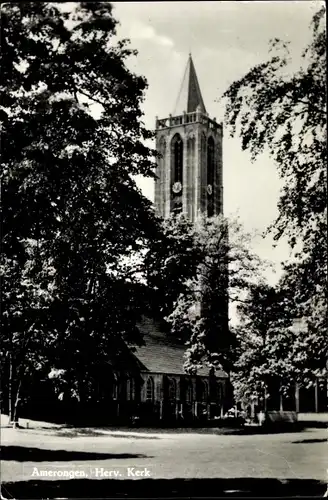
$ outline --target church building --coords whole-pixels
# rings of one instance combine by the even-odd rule
[[[164,218],[183,212],[193,223],[199,214],[205,214],[209,217],[223,213],[222,156],[222,145],[223,127],[207,114],[192,58],[190,54],[173,115],[160,119],[156,118],[156,147],[160,155],[157,166],[155,186],[155,209]],[[139,388],[132,396],[139,401],[139,408],[143,408],[143,414],[152,415],[161,420],[193,422],[221,416],[232,406],[232,393],[228,375],[223,371],[203,367],[195,376],[187,375],[183,370],[185,346],[174,342],[173,337],[168,338],[157,323],[146,317],[138,326],[143,334],[146,345],[137,349],[135,355],[141,364],[140,371],[141,379]]]

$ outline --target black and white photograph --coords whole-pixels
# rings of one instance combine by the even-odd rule
[[[322,0],[220,1],[64,2],[2,2],[0,63],[1,189],[0,333],[1,493],[2,500],[34,499],[225,498],[254,497],[328,497],[328,338],[326,4]]]

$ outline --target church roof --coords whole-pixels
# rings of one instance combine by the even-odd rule
[[[186,347],[180,344],[174,343],[174,340],[169,338],[161,331],[156,322],[148,318],[144,318],[142,322],[138,326],[144,336],[145,346],[137,348],[135,355],[145,368],[145,371],[156,373],[171,374],[179,375],[184,373],[183,365],[185,360],[184,355]],[[209,376],[209,368],[204,367],[198,370],[197,375],[204,376]],[[216,370],[216,377],[228,378],[228,376],[223,370]]]
[[[190,53],[180,90],[178,96],[173,114],[174,116],[183,114],[183,112],[192,113],[190,112],[195,112],[199,105],[201,111],[206,114],[206,109],[204,103],[201,93],[194,65],[192,58]]]

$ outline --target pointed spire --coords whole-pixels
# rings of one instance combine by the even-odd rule
[[[191,52],[190,51],[187,65],[178,97],[175,105],[174,115],[178,115],[183,113],[184,111],[188,113],[196,111],[198,107],[204,113],[206,113],[205,105],[204,104],[199,85],[194,65],[192,58]]]

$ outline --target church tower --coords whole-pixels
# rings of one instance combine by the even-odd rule
[[[193,223],[199,214],[204,214],[209,217],[223,213],[222,156],[222,145],[223,127],[215,119],[210,119],[205,107],[191,54],[189,58],[173,115],[163,119],[156,118],[156,148],[161,156],[158,160],[156,173],[157,177],[155,185],[155,206],[159,214],[164,218],[169,217],[171,213],[178,213],[183,212]]]

